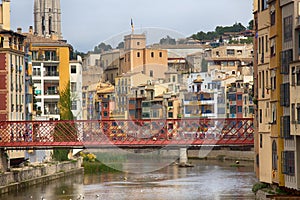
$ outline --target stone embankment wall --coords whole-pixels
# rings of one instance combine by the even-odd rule
[[[46,163],[19,168],[11,169],[11,171],[0,174],[0,194],[6,193],[12,191],[18,190],[19,189],[37,184],[42,183],[66,176],[72,174],[79,173],[83,173],[83,168],[81,167],[82,163],[82,159],[78,158],[80,159],[59,163]]]
[[[213,150],[201,149],[199,150],[188,150],[188,157],[191,158],[210,159],[216,159],[233,160],[237,160],[254,161],[254,151],[250,150],[251,151],[241,151],[235,150],[237,151],[227,149]]]

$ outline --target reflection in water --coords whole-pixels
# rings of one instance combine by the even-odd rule
[[[195,167],[191,168],[178,168],[178,166],[169,166],[163,169],[150,173],[110,173],[98,175],[77,175],[49,183],[45,185],[41,185],[21,191],[15,194],[5,195],[1,196],[0,199],[7,200],[13,199],[16,200],[35,199],[40,200],[42,195],[48,200],[63,200],[78,199],[81,193],[86,199],[101,199],[118,200],[122,199],[127,200],[163,200],[202,199],[255,199],[251,191],[252,186],[256,181],[254,176],[252,164],[246,163],[249,166],[236,168],[230,166],[231,162],[211,161],[193,161]],[[130,166],[138,168],[142,167],[141,162],[137,162],[134,166],[131,162]],[[241,163],[243,166],[245,163]]]

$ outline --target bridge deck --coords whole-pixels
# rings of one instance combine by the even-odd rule
[[[59,147],[72,148],[104,148],[112,146],[141,148],[147,146],[163,147],[166,146],[210,146],[253,145],[254,142],[253,119],[249,118],[243,118],[239,119],[193,119],[165,120],[140,120],[136,121],[122,120],[83,121],[0,121],[0,147],[13,148],[33,148],[38,149]]]

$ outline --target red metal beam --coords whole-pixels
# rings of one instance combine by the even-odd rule
[[[124,147],[128,146],[132,147],[161,146],[173,146],[220,145],[224,146],[237,145],[253,145],[254,141],[253,118],[234,118],[218,119],[200,118],[198,119],[142,120],[99,120],[60,121],[0,121],[0,147],[19,148],[44,148],[63,147],[74,148],[94,146],[113,146]]]

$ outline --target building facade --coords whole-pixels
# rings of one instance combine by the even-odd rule
[[[59,106],[60,92],[65,90],[67,86],[70,81],[70,64],[69,59],[70,45],[62,41],[54,40],[51,39],[33,35],[32,30],[28,33],[24,34],[27,38],[26,37],[26,42],[30,52],[31,52],[32,72],[32,80],[34,87],[34,93],[36,101],[35,109],[36,113],[35,119],[50,120],[48,119],[59,120],[60,118]]]
[[[80,56],[79,57],[78,55],[76,60],[71,60],[69,70],[70,68],[70,79],[71,101],[72,107],[71,109],[75,120],[79,120],[83,119],[82,102],[82,60]]]
[[[298,122],[299,116],[299,101],[298,94],[299,90],[298,85],[299,77],[299,18],[300,14],[299,11],[300,1],[296,0],[282,0],[270,1],[262,0],[260,1],[254,1],[254,9],[256,36],[256,41],[255,54],[257,54],[257,59],[255,59],[255,72],[257,80],[256,95],[258,100],[257,119],[257,134],[255,142],[257,175],[260,181],[267,183],[294,189],[299,190],[300,188],[299,165],[300,167],[299,140]]]

